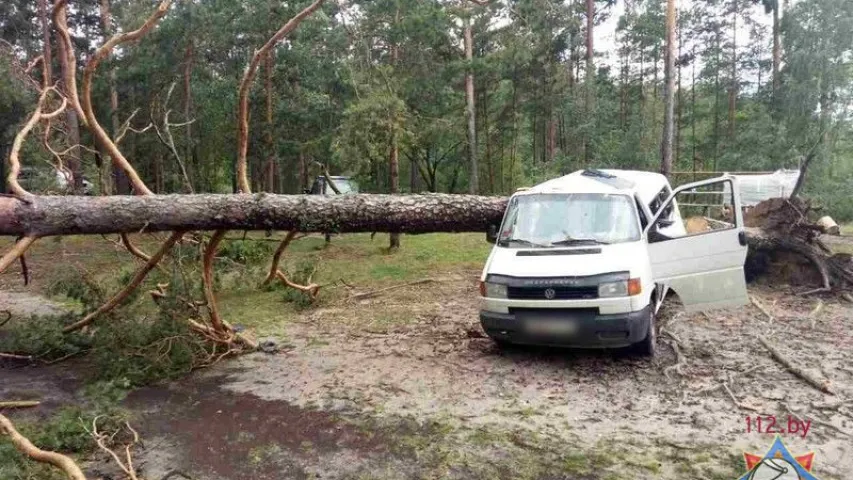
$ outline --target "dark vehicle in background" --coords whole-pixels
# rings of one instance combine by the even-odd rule
[[[342,194],[348,194],[359,193],[358,186],[352,177],[346,176],[331,176],[329,177]],[[311,194],[332,195],[337,194],[327,182],[325,177],[321,175],[316,178],[311,188],[305,191],[306,194]]]

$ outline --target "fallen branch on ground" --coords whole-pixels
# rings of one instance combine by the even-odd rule
[[[829,380],[820,380],[809,374],[799,367],[795,365],[766,339],[762,336],[757,337],[761,343],[769,352],[772,358],[785,367],[788,371],[815,388],[827,394],[835,394],[831,388]]]
[[[11,442],[15,447],[19,451],[31,459],[37,462],[50,464],[62,470],[70,480],[86,480],[85,476],[77,464],[69,457],[58,453],[42,450],[35,446],[15,429],[11,421],[5,416],[0,413],[0,435],[8,436]]]
[[[22,360],[26,361],[30,361],[32,360],[32,356],[4,353],[0,352],[0,359]]]
[[[380,294],[390,291],[402,288],[429,283],[436,282],[436,279],[428,278],[418,280],[416,281],[397,285],[376,290],[359,294],[356,294],[349,297],[348,300],[360,300],[374,297]]]
[[[26,408],[30,408],[38,406],[42,403],[38,401],[4,401],[0,403],[0,409]]]
[[[768,323],[772,323],[774,319],[773,315],[759,302],[755,296],[750,295],[749,297],[752,304],[762,312],[768,319]]]

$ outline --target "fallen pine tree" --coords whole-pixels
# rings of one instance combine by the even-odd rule
[[[12,197],[0,198],[0,234],[28,239],[47,236],[77,234],[102,234],[205,230],[241,230],[353,233],[362,232],[427,233],[434,232],[485,232],[490,226],[500,223],[507,201],[506,197],[436,194],[410,195],[380,195],[368,194],[337,196],[302,195],[274,195],[261,193],[224,195],[205,194],[90,197],[78,196],[32,196],[23,201]],[[808,202],[800,199],[774,198],[761,203],[748,212],[745,217],[750,254],[747,264],[748,274],[757,275],[767,270],[767,262],[807,262],[813,265],[818,283],[814,291],[830,291],[833,287],[844,288],[853,284],[853,270],[850,255],[833,253],[820,239],[823,228],[813,220],[815,216]],[[4,268],[16,258],[14,250],[0,263]]]

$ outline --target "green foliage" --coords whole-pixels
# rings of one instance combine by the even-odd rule
[[[87,350],[91,347],[91,340],[84,335],[78,333],[66,334],[62,332],[64,326],[77,318],[72,315],[45,317],[33,317],[23,321],[14,321],[0,329],[0,351],[7,352],[12,352],[23,355],[29,355],[44,361],[51,361],[78,354]]]
[[[224,257],[244,265],[262,263],[268,261],[272,254],[276,246],[275,242],[270,242],[248,239],[246,240],[227,240],[223,241],[217,253],[217,256]]]

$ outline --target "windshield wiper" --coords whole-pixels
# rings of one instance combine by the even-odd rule
[[[550,243],[552,246],[557,245],[566,245],[587,244],[608,245],[610,242],[602,241],[592,238],[567,238],[560,241]]]
[[[500,242],[502,246],[507,244],[510,242],[518,243],[527,246],[537,248],[546,248],[550,245],[541,244],[533,242],[528,240],[515,238],[510,238],[508,239],[504,239]]]

